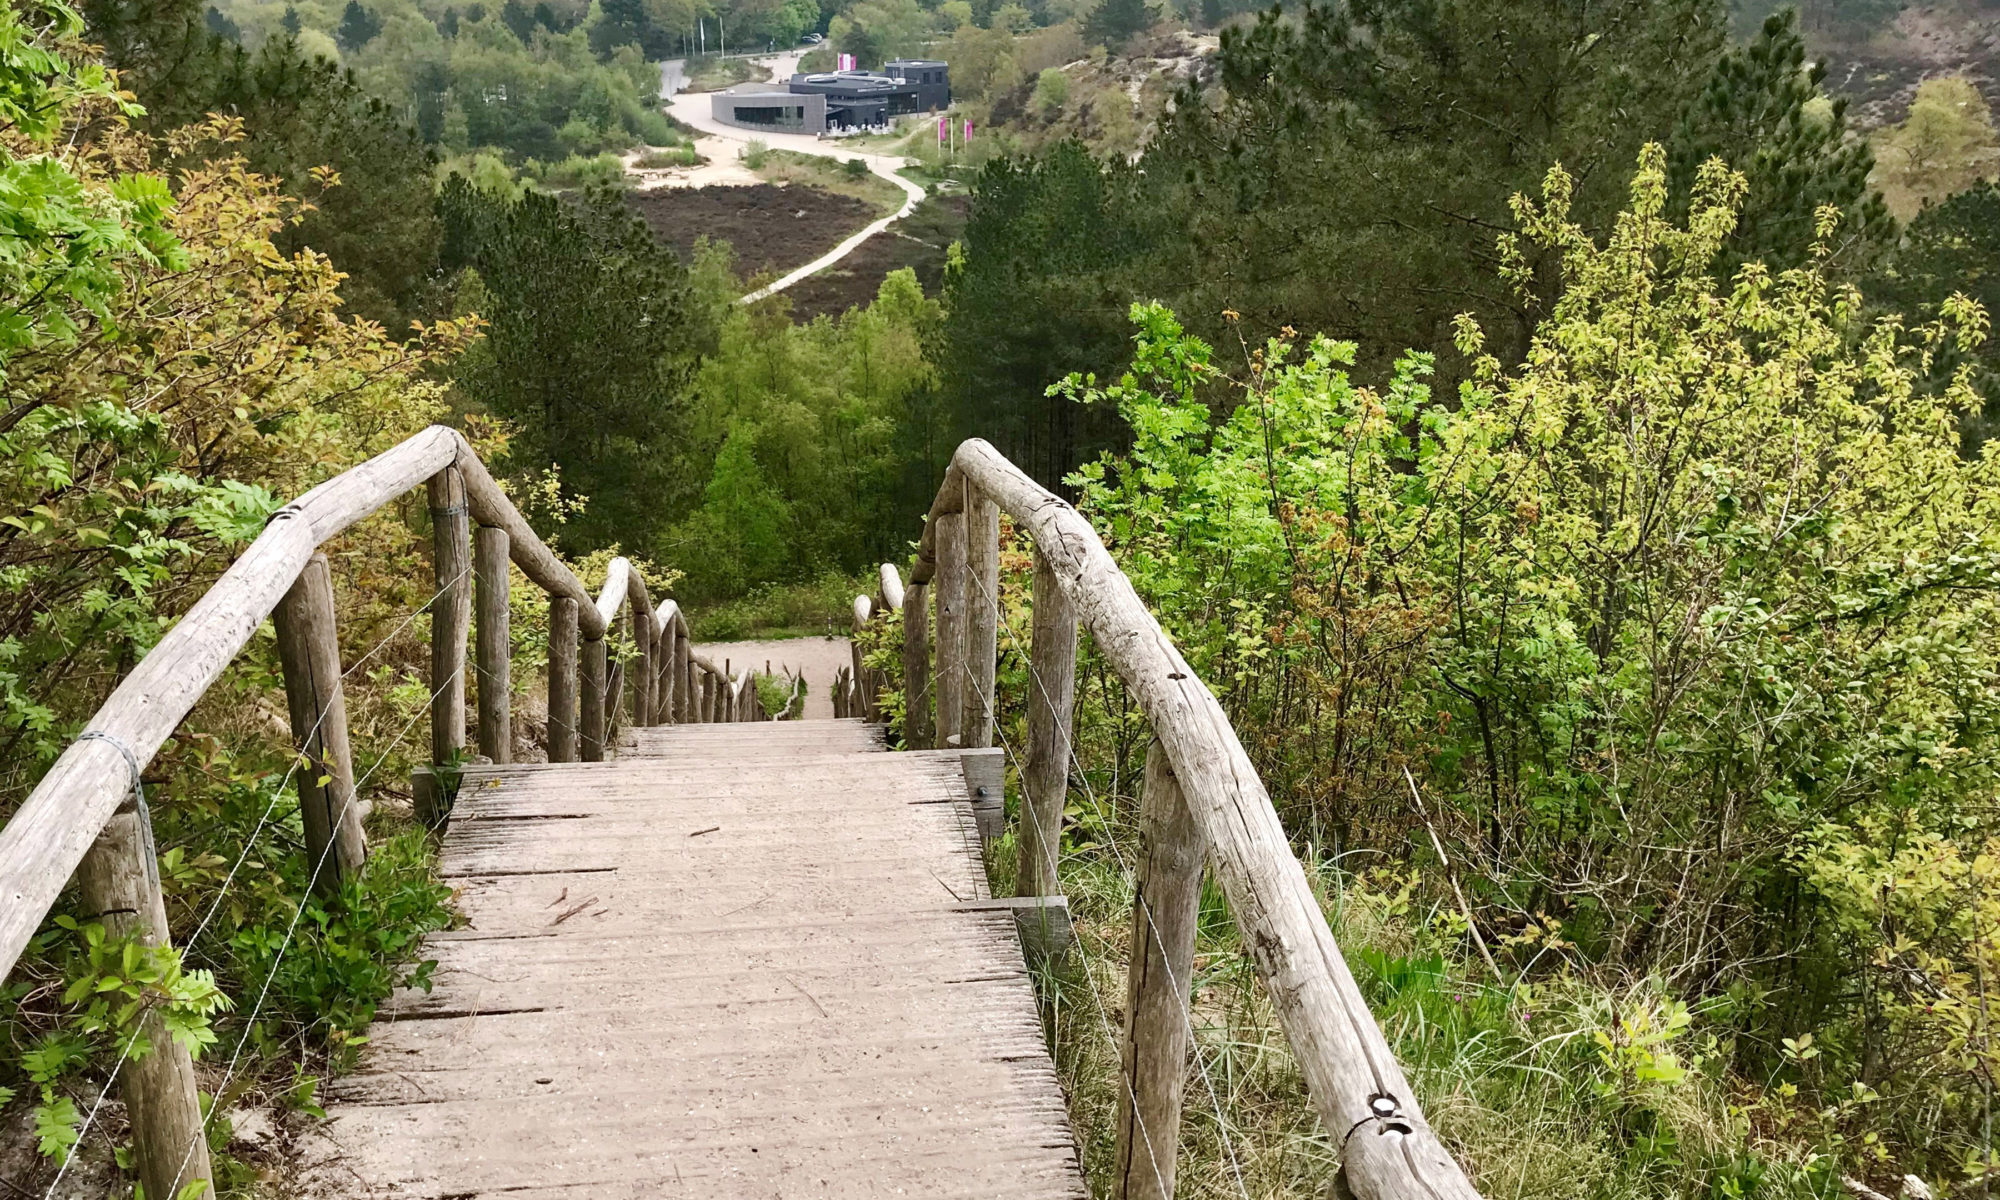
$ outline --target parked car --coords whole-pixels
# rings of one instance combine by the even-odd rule
[[[824,37],[818,33],[807,33],[801,37],[801,43],[809,45],[818,45],[824,42]]]

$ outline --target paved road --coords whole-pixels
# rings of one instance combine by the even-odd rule
[[[905,202],[894,215],[874,221],[819,258],[742,297],[740,302],[752,302],[783,290],[848,256],[854,249],[912,211],[926,195],[925,189],[897,173],[908,162],[904,157],[866,153],[843,146],[840,139],[822,139],[812,135],[758,132],[724,124],[713,119],[710,93],[681,93],[686,81],[684,60],[662,61],[662,92],[668,112],[677,120],[700,132],[696,150],[712,160],[735,159],[746,142],[757,140],[772,148],[843,160],[859,158],[872,172],[898,186],[905,194]],[[785,80],[796,70],[803,51],[790,51],[751,60],[767,68],[775,80]]]

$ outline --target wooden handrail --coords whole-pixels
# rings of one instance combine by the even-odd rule
[[[84,726],[90,735],[69,745],[0,832],[0,979],[5,977],[110,818],[132,791],[132,763],[143,769],[290,589],[319,546],[449,468],[462,482],[467,510],[478,524],[507,532],[511,561],[548,594],[578,600],[578,628],[584,639],[601,639],[624,599],[645,597],[644,583],[626,561],[619,602],[606,612],[572,572],[534,532],[459,433],[447,427],[434,426],[315,487],[273,514],[265,529],[125,678]]]
[[[939,578],[939,702],[945,702],[955,672],[978,678],[962,632],[957,647],[947,642],[947,625],[965,630],[980,614],[953,612],[961,604],[994,606],[998,600],[965,567],[969,511],[983,522],[982,502],[998,504],[1032,540],[1052,580],[1107,663],[1132,692],[1154,733],[1163,762],[1149,765],[1148,788],[1164,822],[1182,801],[1212,850],[1210,860],[1296,1057],[1323,1123],[1342,1151],[1342,1185],[1359,1200],[1477,1200],[1478,1193],[1439,1141],[1353,978],[1265,787],[1222,708],[1164,632],[1088,523],[1070,504],[1038,485],[984,440],[972,439],[957,448],[930,512],[911,579],[909,607],[921,607],[921,589]],[[1135,919],[1134,964],[1141,967],[1160,935],[1143,899]],[[939,526],[953,537],[955,581],[939,575]],[[1133,1195],[1161,1193],[1143,1170],[1133,1172]],[[1183,1007],[1189,985],[1184,966],[1180,980],[1159,979],[1148,986],[1173,986]],[[1150,1138],[1177,1137],[1177,1128],[1154,1129]],[[1177,1092],[1165,1110],[1178,1123]],[[1168,1067],[1177,1080],[1183,1063],[1175,1056]],[[1192,923],[1172,937],[1192,939]],[[951,714],[939,711],[940,735]],[[906,629],[921,629],[906,613]],[[1181,957],[1170,945],[1165,959]]]

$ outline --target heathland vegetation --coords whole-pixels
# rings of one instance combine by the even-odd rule
[[[980,435],[1078,503],[1243,733],[1367,991],[1446,1141],[1489,1195],[1595,1198],[1895,1195],[1911,1175],[1937,1195],[1986,1196],[1997,1174],[1988,991],[2000,960],[2000,454],[1986,438],[2000,405],[2000,205],[1989,84],[1946,72],[1866,131],[1813,50],[1895,19],[1898,5],[1846,0],[1765,14],[1706,0],[1351,0],[1250,13],[1237,4],[595,1],[40,2],[0,13],[0,290],[0,817],[7,814],[109,690],[287,498],[436,420],[459,425],[589,583],[613,550],[644,557],[711,630],[818,627],[874,562],[904,560],[952,447]],[[309,1125],[318,1079],[344,1065],[392,986],[427,982],[418,939],[453,918],[402,789],[426,699],[428,513],[414,502],[357,526],[335,558],[349,711],[377,852],[340,897],[306,896],[273,641],[261,635],[145,773],[178,955],[132,962],[61,908],[0,992],[0,1163],[39,1193],[61,1165],[118,1189],[117,1122],[89,1123],[142,1007],[165,1011],[200,1054],[230,1195],[287,1195],[278,1141],[231,1144],[230,1114]],[[685,143],[657,109],[658,60],[721,25],[733,47],[827,34],[826,51],[947,57],[980,133],[956,167],[970,210],[934,290],[902,270],[849,312],[798,322],[783,295],[748,305],[727,244],[657,239],[614,188],[580,186],[601,153]],[[1044,982],[1050,1033],[1091,1170],[1108,1160],[1123,955],[1144,721],[1086,645],[1061,875],[1079,914],[1080,953]],[[1333,1158],[1217,894],[1207,898],[1196,975],[1184,1195],[1300,1195],[1325,1187]],[[1011,543],[1003,561],[1002,731],[1021,738],[1028,556]],[[523,685],[545,652],[539,612],[515,620]]]

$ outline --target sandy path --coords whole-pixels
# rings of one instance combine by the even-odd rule
[[[694,650],[718,665],[729,659],[735,670],[748,664],[761,673],[767,660],[773,673],[780,673],[788,669],[795,674],[804,671],[808,687],[803,718],[808,719],[830,719],[834,716],[831,700],[833,677],[840,668],[851,664],[851,652],[848,639],[815,636],[790,639],[696,644]]]
[[[842,145],[841,139],[823,139],[810,135],[753,131],[724,124],[713,119],[710,93],[684,93],[679,90],[685,82],[684,59],[662,62],[662,92],[669,115],[699,132],[695,149],[711,162],[670,178],[669,187],[744,182],[739,176],[751,174],[738,162],[742,145],[757,139],[769,147],[822,157],[862,160],[874,174],[894,184],[905,193],[905,202],[895,214],[876,220],[840,243],[835,249],[773,282],[740,298],[740,302],[751,302],[781,291],[839,261],[900,218],[907,216],[926,195],[925,189],[898,174],[907,161],[904,157],[866,153]],[[771,71],[774,81],[787,80],[796,70],[802,51],[791,51],[752,60]]]

